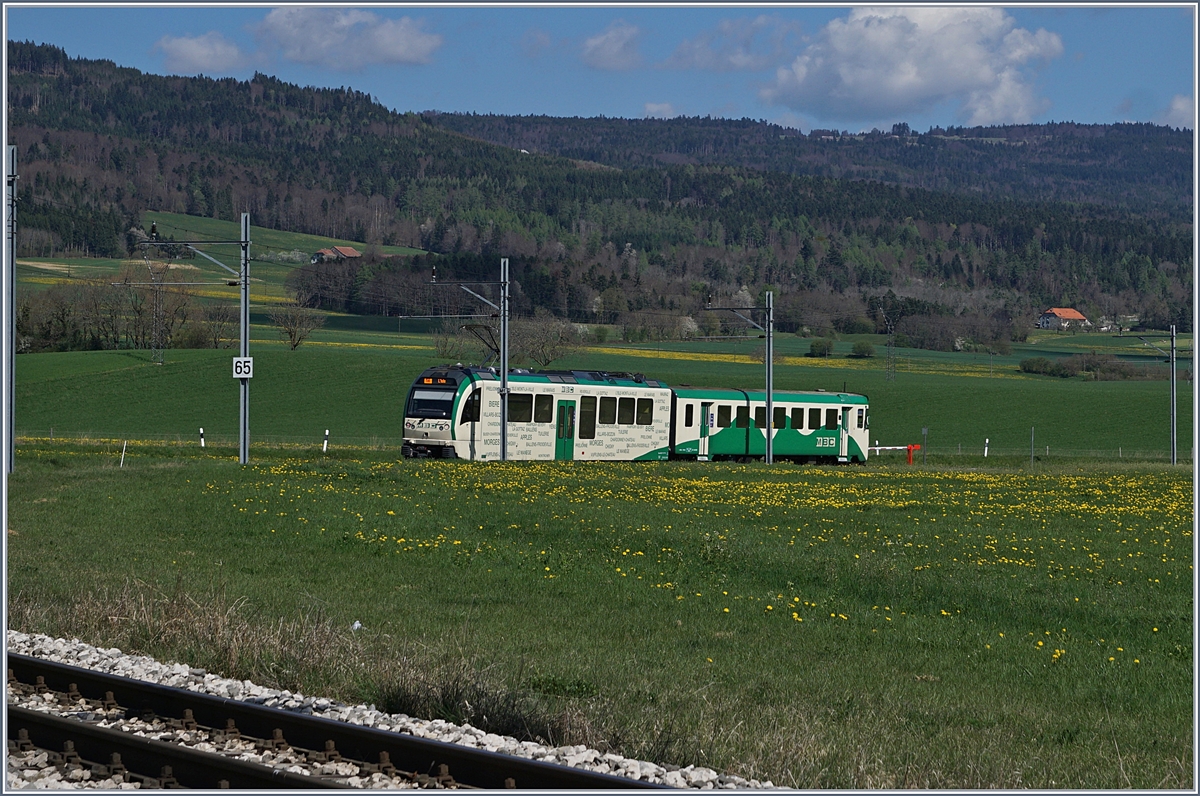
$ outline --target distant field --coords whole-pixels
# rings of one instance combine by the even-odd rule
[[[922,442],[922,428],[928,428],[929,455],[944,462],[981,456],[987,439],[990,456],[1029,457],[1032,426],[1036,455],[1163,459],[1169,456],[1169,384],[1164,381],[1087,382],[1021,374],[1012,362],[994,365],[994,372],[972,355],[945,356],[905,351],[894,382],[885,381],[882,361],[789,357],[775,368],[777,389],[844,389],[871,397],[872,438],[887,446]],[[194,439],[201,425],[209,435],[235,437],[237,426],[237,383],[231,378],[230,350],[171,350],[164,365],[153,366],[145,352],[80,352],[18,356],[16,422],[19,435],[80,434],[109,437]],[[318,438],[328,427],[335,443],[400,445],[402,405],[410,383],[423,368],[439,363],[428,337],[350,328],[321,329],[296,351],[287,351],[271,326],[251,327],[256,374],[251,386],[251,433],[256,441],[300,441]],[[586,349],[553,364],[557,367],[642,372],[671,384],[760,388],[764,368],[747,356],[694,349],[673,353],[606,346]],[[1192,383],[1179,381],[1179,456],[1191,459]]]
[[[251,305],[275,303],[286,298],[284,283],[290,271],[307,263],[313,252],[336,245],[351,246],[364,253],[367,247],[366,243],[268,229],[251,225]],[[36,288],[70,279],[105,279],[116,276],[127,263],[138,264],[139,255],[131,260],[88,258],[20,258],[18,262],[18,283],[28,288]],[[142,225],[147,229],[156,222],[160,237],[181,240],[237,240],[240,235],[240,223],[164,212],[147,211],[142,213]],[[214,283],[209,286],[192,286],[191,291],[203,299],[239,300],[239,289],[224,284],[229,272],[199,256],[178,261],[180,278],[184,281]],[[236,271],[239,266],[239,247],[234,244],[197,247]],[[379,246],[380,253],[387,255],[421,254],[421,250],[398,246]]]
[[[157,223],[160,237],[174,237],[179,240],[215,239],[226,240],[237,240],[240,236],[240,223],[165,212],[146,211],[141,214],[143,227],[149,229],[150,223]],[[274,230],[256,226],[251,223],[251,256],[255,257],[263,252],[289,252],[297,250],[309,255],[320,249],[337,245],[354,247],[361,252],[368,246],[365,242]],[[421,250],[400,246],[379,246],[380,251],[387,255],[399,255],[422,254]]]

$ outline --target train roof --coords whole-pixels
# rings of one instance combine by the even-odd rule
[[[670,388],[665,382],[647,378],[639,373],[574,370],[540,371],[536,372],[519,368],[509,370],[509,382],[523,383],[599,384],[638,387]],[[430,378],[435,381],[424,383],[455,384],[468,375],[476,379],[488,380],[499,379],[499,369],[490,367],[464,366],[455,364],[428,368],[418,378],[418,383]]]
[[[669,389],[669,385],[659,380],[649,379],[639,373],[574,370],[532,371],[515,367],[509,371],[509,383],[607,385]],[[426,369],[417,379],[418,384],[456,386],[465,379],[499,380],[499,368],[453,364],[447,364]],[[792,391],[774,390],[776,398],[799,400],[814,403],[867,403],[867,396],[843,392],[829,392],[819,389],[810,391]],[[765,391],[724,388],[694,387],[690,385],[682,385],[673,389],[680,398],[730,400],[743,393],[752,400],[765,399]]]
[[[813,403],[868,403],[865,395],[842,392],[830,392],[823,390],[800,391],[775,389],[772,394],[775,400],[788,399]],[[744,394],[751,400],[765,400],[765,390],[746,390],[726,388],[715,388],[680,386],[673,390],[679,398],[690,399],[700,399],[729,400]]]

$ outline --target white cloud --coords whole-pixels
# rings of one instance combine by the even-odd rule
[[[680,115],[671,103],[652,103],[648,102],[644,104],[644,117],[651,118],[667,119],[676,117]]]
[[[212,31],[203,35],[194,37],[184,37],[162,36],[153,48],[162,51],[165,57],[165,65],[168,70],[177,74],[192,75],[201,73],[227,75],[244,65],[247,60],[236,43],[232,42],[216,31]]]
[[[789,37],[800,32],[797,24],[764,15],[754,19],[722,20],[714,30],[702,32],[697,38],[682,42],[663,65],[670,68],[695,69],[718,71],[758,70],[775,66],[786,60],[785,45]]]
[[[364,10],[306,7],[284,7],[272,10],[258,26],[257,33],[263,40],[280,48],[285,59],[299,63],[328,66],[336,69],[353,70],[376,64],[429,64],[433,53],[443,44],[443,36],[422,31],[420,24],[407,17],[387,19]]]
[[[1195,102],[1193,97],[1182,95],[1175,95],[1168,108],[1158,114],[1155,122],[1173,127],[1195,130],[1196,116]]]
[[[596,69],[611,70],[629,70],[642,64],[642,58],[636,46],[641,34],[640,29],[619,19],[610,25],[604,32],[585,40],[582,47],[581,58],[588,65]]]
[[[817,42],[807,48],[790,66],[778,69],[774,84],[761,90],[763,100],[831,119],[867,121],[924,112],[943,102],[960,102],[962,116],[971,124],[1025,123],[1048,108],[1048,101],[1036,96],[1027,73],[1030,65],[1057,57],[1064,51],[1060,37],[1043,29],[1033,32],[1015,26],[1015,20],[1001,9],[940,7],[898,8],[856,8],[845,18],[829,22]]]

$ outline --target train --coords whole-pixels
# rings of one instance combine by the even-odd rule
[[[767,432],[772,434],[772,458],[800,463],[866,463],[869,447],[869,403],[866,395],[823,391],[772,391],[772,429],[767,428],[766,391],[721,388],[673,387],[640,374],[577,370],[536,371],[509,369],[507,460],[619,461],[674,460],[711,461],[748,461],[765,457]],[[413,383],[404,406],[403,457],[500,461],[500,376],[497,368],[456,364],[427,368]]]

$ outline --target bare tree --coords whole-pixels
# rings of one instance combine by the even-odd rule
[[[211,340],[213,348],[222,348],[222,342],[230,338],[232,327],[238,314],[232,305],[224,303],[205,305],[202,312],[206,340]],[[227,343],[226,347],[231,344]]]
[[[547,367],[550,363],[574,352],[579,346],[579,336],[575,325],[565,320],[558,318],[543,308],[538,308],[533,318],[515,319],[510,322],[510,358],[515,361],[530,360],[543,368]]]
[[[479,358],[481,346],[479,339],[466,331],[466,327],[453,320],[446,320],[433,329],[434,347],[438,357],[443,360],[459,362]]]
[[[290,350],[295,350],[312,331],[324,325],[324,315],[293,302],[289,302],[275,307],[268,313],[268,317],[279,327],[280,336],[287,341],[290,346]]]

